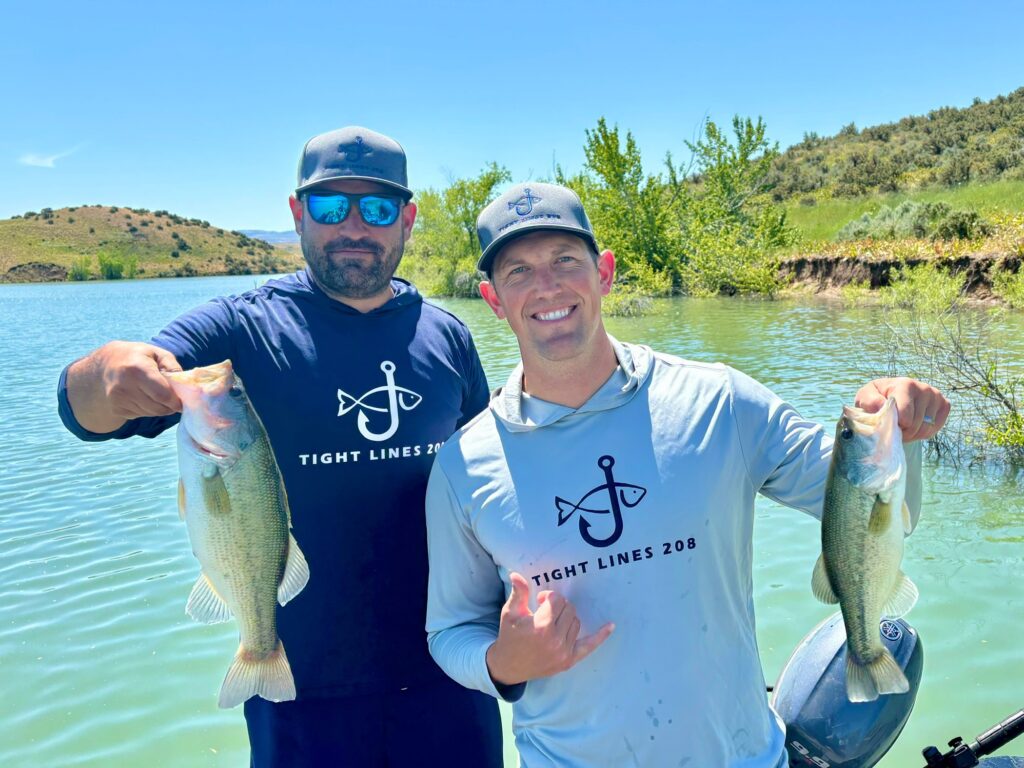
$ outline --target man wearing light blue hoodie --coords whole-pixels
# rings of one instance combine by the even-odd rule
[[[489,275],[480,292],[498,317],[507,320],[518,339],[522,361],[486,410],[448,440],[433,466],[426,499],[430,566],[427,624],[430,651],[440,666],[458,682],[513,703],[516,740],[523,766],[718,766],[772,768],[786,764],[783,731],[768,707],[755,638],[751,568],[754,500],[759,493],[819,517],[832,439],[765,387],[730,367],[687,361],[610,338],[602,324],[600,302],[613,286],[615,263],[611,251],[600,252],[579,199],[565,187],[535,183],[515,186],[483,211],[477,225],[483,252],[478,267]],[[949,402],[933,388],[910,379],[880,379],[857,392],[858,405],[876,411],[890,394],[896,398],[905,441],[934,435],[948,416]]]

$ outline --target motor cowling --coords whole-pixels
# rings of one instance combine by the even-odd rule
[[[846,689],[846,633],[841,614],[836,613],[815,627],[800,643],[785,666],[775,686],[770,704],[786,724],[786,744],[791,768],[869,768],[877,764],[894,743],[908,720],[915,702],[923,667],[923,648],[916,630],[901,619],[883,620],[879,626],[880,639],[890,651],[908,679],[910,687],[908,693],[882,695],[872,702],[853,703],[848,700]],[[985,768],[1017,768],[1013,766],[991,765]]]

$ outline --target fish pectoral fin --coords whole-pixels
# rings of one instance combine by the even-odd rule
[[[840,601],[832,586],[826,570],[823,553],[817,560],[812,576],[812,590],[815,597],[820,601],[827,604],[835,604]]]
[[[252,696],[259,696],[269,701],[276,702],[293,700],[297,697],[293,676],[282,643],[278,640],[276,648],[263,659],[254,659],[244,646],[240,646],[223,682],[218,701],[219,708],[230,708],[242,703]]]
[[[918,600],[919,594],[917,586],[900,570],[893,592],[883,607],[882,614],[883,618],[898,618],[903,616],[911,610]]]
[[[913,530],[912,515],[905,500],[902,505],[902,522],[905,535],[909,536]]]
[[[184,521],[186,517],[186,503],[185,488],[183,479],[179,477],[178,490],[178,510],[180,519]]]
[[[203,500],[207,511],[212,515],[219,515],[231,513],[231,501],[221,473],[215,467],[213,474],[209,477],[201,478]]]
[[[891,523],[892,511],[891,504],[878,497],[875,500],[868,523],[868,529],[869,533],[877,535],[886,531]]]
[[[308,565],[294,537],[289,532],[288,547],[288,555],[283,576],[278,588],[277,602],[283,607],[305,587],[309,579]]]
[[[232,618],[231,611],[222,597],[218,594],[207,576],[201,573],[193,588],[188,600],[186,607],[187,614],[196,621],[201,623],[212,624],[228,621]]]

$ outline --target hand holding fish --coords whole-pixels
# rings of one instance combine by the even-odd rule
[[[99,348],[70,366],[67,376],[68,398],[76,419],[84,428],[97,433],[106,433],[116,430],[128,420],[148,416],[164,416],[181,411],[181,403],[162,373],[182,370],[174,355],[158,346],[139,342],[113,341]]]
[[[891,395],[895,400],[899,418],[898,424],[902,432],[902,440],[906,443],[933,437],[943,426],[950,412],[950,403],[936,388],[917,380],[904,377],[875,379],[857,391],[854,405],[870,413],[879,411]]]
[[[579,637],[581,623],[572,604],[558,593],[548,590],[540,592],[537,597],[538,609],[534,612],[529,611],[530,587],[528,581],[520,574],[513,572],[510,576],[512,591],[501,613],[498,638],[489,648],[486,655],[488,669],[495,684],[512,685],[555,674],[567,670],[586,657],[605,641],[614,629],[614,624],[608,623],[591,635]]]

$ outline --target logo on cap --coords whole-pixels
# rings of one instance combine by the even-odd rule
[[[513,209],[520,216],[525,216],[532,212],[534,203],[542,201],[541,197],[532,195],[530,188],[525,188],[525,194],[515,201],[507,203],[509,211]]]
[[[357,163],[373,150],[365,148],[363,136],[357,136],[354,144],[348,146],[344,145],[339,145],[339,152],[344,152],[347,161]]]

